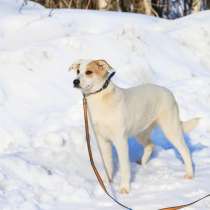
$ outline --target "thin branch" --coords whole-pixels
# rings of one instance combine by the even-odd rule
[[[18,11],[20,13],[21,13],[24,7],[28,4],[28,0],[23,0],[23,2],[20,7]]]
[[[88,9],[90,5],[91,1],[92,0],[88,0],[88,1],[87,5],[85,9]]]
[[[54,8],[52,8],[49,13],[48,16],[48,17],[52,17],[53,15]]]
[[[53,0],[49,0],[48,3],[50,8],[50,3],[52,3],[52,4],[52,8],[49,13],[48,16],[48,17],[52,17],[54,9],[53,7],[53,3],[51,2],[53,2]]]
[[[68,8],[68,4],[69,5],[67,1],[65,0],[61,0],[61,3],[62,1],[64,5]]]
[[[73,0],[70,0],[68,6],[68,8],[71,8]]]

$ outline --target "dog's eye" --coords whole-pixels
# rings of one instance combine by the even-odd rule
[[[89,75],[93,73],[92,71],[86,71],[86,75]]]
[[[77,70],[77,74],[81,73],[80,72],[80,70]]]

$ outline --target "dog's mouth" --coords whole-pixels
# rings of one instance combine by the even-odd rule
[[[76,79],[73,81],[73,87],[78,89],[82,89],[83,92],[88,93],[90,91],[91,91],[92,86],[93,85],[89,84],[84,87],[81,86],[80,80]]]
[[[78,84],[74,84],[74,88],[76,88],[80,89],[82,87]]]

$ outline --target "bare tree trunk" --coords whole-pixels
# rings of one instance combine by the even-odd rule
[[[96,9],[103,10],[115,11],[119,10],[120,7],[119,4],[118,0],[97,0],[96,3]]]
[[[130,12],[131,10],[131,4],[130,0],[119,0],[119,6],[123,12]]]
[[[153,15],[152,10],[151,0],[143,0],[145,10],[145,14],[148,15]]]
[[[193,13],[197,12],[201,10],[201,0],[192,0],[192,11]]]
[[[97,9],[102,10],[100,9],[105,9],[107,6],[107,1],[105,0],[97,0]]]
[[[210,8],[210,0],[207,0],[207,6],[209,10]]]

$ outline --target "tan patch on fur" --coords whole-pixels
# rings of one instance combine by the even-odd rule
[[[106,76],[108,74],[108,70],[112,69],[112,67],[104,60],[94,60],[90,62],[87,66],[86,72],[87,71],[91,71],[96,74],[102,77]]]

